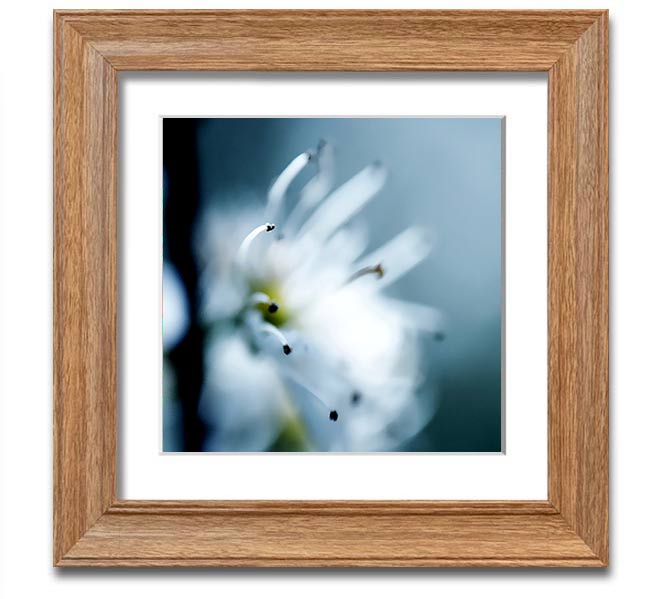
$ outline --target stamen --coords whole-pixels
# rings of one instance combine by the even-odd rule
[[[266,223],[253,229],[242,241],[238,251],[238,261],[242,264],[244,264],[248,255],[249,249],[254,239],[264,232],[272,232],[276,227],[273,223]]]
[[[384,270],[382,265],[383,264],[379,263],[373,266],[367,266],[360,269],[346,280],[346,285],[364,276],[371,274],[377,275],[377,278],[380,279],[385,275]]]
[[[300,376],[300,372],[293,369],[288,372],[288,374],[295,383],[306,389],[312,398],[316,400],[320,404],[327,410],[329,411],[329,416],[330,420],[335,421],[338,419],[338,412],[330,407],[322,398],[317,389],[313,380],[308,381],[304,376]],[[290,368],[284,365],[283,368]]]
[[[292,349],[283,333],[275,326],[269,323],[262,323],[259,329],[262,333],[274,335],[281,342],[283,351],[285,355],[289,355],[292,351]]]
[[[292,160],[288,166],[284,169],[274,182],[269,190],[267,204],[265,214],[268,219],[274,219],[277,215],[286,193],[290,185],[295,178],[311,160],[312,156],[311,152],[304,152]]]
[[[268,295],[262,292],[256,292],[251,295],[250,300],[250,304],[254,306],[266,306],[268,313],[272,314],[278,311],[279,307]]]
[[[266,294],[262,292],[256,292],[251,295],[250,300],[251,305],[265,305],[271,303],[271,298]]]
[[[428,255],[432,247],[429,233],[421,227],[410,227],[385,244],[362,259],[358,265],[368,265],[374,263],[386,264],[386,280],[382,282],[381,286],[389,286],[413,268]]]

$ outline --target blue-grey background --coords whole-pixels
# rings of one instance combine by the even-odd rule
[[[436,241],[431,256],[390,288],[391,295],[437,307],[445,316],[445,339],[427,344],[428,384],[440,402],[434,419],[405,449],[415,451],[501,451],[501,320],[502,248],[501,229],[502,207],[502,151],[504,119],[498,118],[211,118],[206,119],[164,119],[168,121],[188,120],[187,127],[194,127],[198,202],[226,202],[245,192],[264,197],[273,179],[297,153],[316,146],[321,138],[333,144],[336,154],[336,184],[344,181],[373,160],[381,160],[390,171],[386,186],[359,216],[369,224],[372,248],[380,245],[408,226],[421,224],[433,231]],[[177,143],[165,126],[164,145]],[[302,177],[291,190],[291,195],[305,182]]]

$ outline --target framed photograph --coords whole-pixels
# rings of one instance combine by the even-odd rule
[[[608,254],[607,11],[56,11],[54,78],[54,564],[58,566],[606,566],[608,562]],[[135,74],[140,71],[204,72],[182,80]],[[483,72],[508,72],[504,82]]]
[[[500,117],[274,118],[164,118],[162,133],[164,165],[163,367],[164,375],[162,447],[165,452],[261,452],[265,451],[354,452],[500,452],[502,448],[502,152],[504,119]],[[468,411],[449,408],[473,399],[477,425]],[[443,411],[438,409],[441,396],[449,403]]]

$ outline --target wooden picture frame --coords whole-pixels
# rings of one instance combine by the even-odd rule
[[[357,11],[56,11],[54,15],[54,565],[65,566],[606,566],[608,553],[608,11]],[[290,71],[543,71],[549,73],[549,174],[548,178],[549,260],[548,500],[544,501],[126,501],[117,499],[117,72],[145,70]]]

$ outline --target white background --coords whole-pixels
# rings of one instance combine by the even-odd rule
[[[658,8],[653,2],[607,1],[611,12],[611,311],[611,519],[612,565],[608,571],[540,571],[272,572],[239,571],[55,572],[51,567],[51,241],[51,194],[52,4],[44,1],[5,3],[0,29],[0,593],[3,597],[110,598],[146,593],[165,599],[187,596],[301,597],[374,596],[385,599],[401,595],[514,598],[567,596],[651,596],[655,591],[655,536],[658,532],[654,501],[656,488],[655,465],[658,406],[655,373],[658,360],[658,283],[656,279],[658,204],[655,181],[658,129],[656,114],[655,36]],[[468,7],[601,7],[600,2],[499,2],[467,2]],[[82,3],[62,2],[61,6],[88,8],[130,5],[87,1]],[[456,6],[454,2],[414,2],[415,7]],[[394,7],[406,4],[380,0],[359,6]],[[141,1],[140,5],[162,8],[177,4]],[[355,2],[333,2],[331,6],[355,6]],[[197,0],[196,7],[221,5]],[[259,5],[285,6],[282,1]]]
[[[547,499],[547,79],[544,75],[411,77],[365,78],[268,76],[266,80],[240,77],[128,75],[121,81],[119,90],[122,113],[119,136],[121,152],[120,212],[122,253],[127,258],[120,267],[120,436],[119,497],[134,499]],[[431,115],[505,115],[506,167],[506,260],[505,413],[504,454],[274,454],[159,454],[161,433],[161,276],[161,115],[216,115],[218,109],[225,115]],[[263,102],[262,86],[267,85],[267,101]]]

